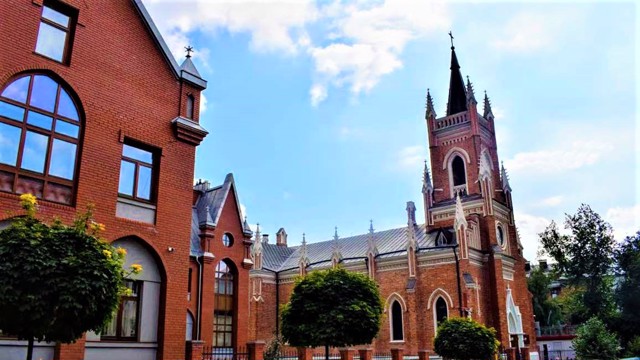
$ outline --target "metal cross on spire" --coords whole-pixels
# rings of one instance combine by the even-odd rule
[[[191,52],[194,52],[194,48],[191,46],[189,45],[185,47],[185,49],[187,53],[186,58],[190,58],[191,56]]]
[[[452,50],[454,48],[453,41],[454,38],[451,31],[448,33],[451,39],[450,38],[451,42],[451,44]]]

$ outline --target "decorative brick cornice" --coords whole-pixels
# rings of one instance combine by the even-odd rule
[[[204,138],[208,135],[208,131],[201,126],[197,123],[191,120],[181,116],[178,116],[171,121],[175,136],[179,140],[193,145],[198,146]]]

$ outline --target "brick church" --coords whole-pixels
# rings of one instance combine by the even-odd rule
[[[495,328],[503,347],[529,347],[536,353],[533,341],[534,323],[530,297],[525,276],[525,261],[515,225],[510,185],[504,167],[500,167],[491,104],[485,94],[483,110],[479,113],[473,87],[469,80],[464,84],[455,50],[452,45],[448,103],[445,116],[437,117],[431,95],[427,92],[426,123],[430,153],[431,170],[425,163],[422,187],[425,218],[418,218],[414,201],[407,202],[405,227],[378,231],[371,226],[367,232],[360,235],[342,238],[336,232],[333,239],[308,244],[303,236],[301,246],[288,247],[285,229],[278,231],[274,244],[257,230],[252,248],[253,267],[250,271],[249,338],[268,339],[279,327],[277,310],[289,298],[295,277],[311,271],[340,265],[350,270],[365,273],[379,284],[384,303],[385,317],[379,334],[372,345],[377,352],[400,346],[406,354],[416,354],[420,350],[432,350],[435,333],[439,323],[451,316],[466,316]]]
[[[240,212],[238,191],[231,173],[217,187],[204,180],[193,185],[195,150],[208,133],[199,123],[200,93],[208,87],[188,55],[182,65],[177,63],[140,0],[105,1],[99,5],[83,0],[0,0],[0,34],[7,40],[0,44],[0,230],[8,226],[12,216],[21,216],[18,195],[29,192],[38,198],[40,215],[45,222],[57,217],[68,223],[90,203],[95,204],[95,220],[106,225],[105,239],[128,250],[127,265],[141,263],[145,271],[126,280],[132,294],[123,297],[111,323],[100,332],[88,332],[74,344],[35,343],[34,359],[78,360],[127,359],[201,359],[202,345],[234,350],[253,341],[268,340],[280,329],[277,309],[289,299],[295,277],[318,269],[339,266],[366,274],[379,283],[386,312],[380,333],[372,345],[378,352],[401,347],[410,355],[433,348],[433,338],[439,323],[450,316],[466,316],[495,327],[504,347],[530,347],[533,353],[533,317],[524,272],[524,261],[514,222],[510,188],[504,169],[500,169],[491,107],[485,95],[483,114],[479,114],[471,83],[464,84],[453,46],[447,112],[442,118],[436,115],[431,95],[427,95],[426,119],[432,168],[425,167],[422,188],[425,215],[419,220],[414,202],[407,202],[405,227],[379,231],[372,227],[362,235],[317,242],[288,247],[286,230],[278,231],[272,243],[258,229],[254,234]],[[26,343],[0,331],[0,360],[24,359]]]

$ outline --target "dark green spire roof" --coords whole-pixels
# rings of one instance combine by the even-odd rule
[[[467,110],[467,100],[464,82],[460,71],[460,67],[457,59],[454,45],[451,48],[451,64],[450,71],[451,69],[449,93],[447,108],[447,116]]]

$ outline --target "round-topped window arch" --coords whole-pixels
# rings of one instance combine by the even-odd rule
[[[73,205],[81,146],[83,117],[81,104],[72,89],[54,74],[34,72],[18,74],[0,89],[0,191],[19,194],[30,193],[41,199],[69,205]]]

